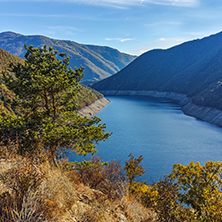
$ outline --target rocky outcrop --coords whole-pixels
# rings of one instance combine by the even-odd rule
[[[179,104],[183,105],[187,104],[190,100],[185,94],[181,94],[172,92],[168,92],[150,91],[144,91],[146,90],[138,91],[125,90],[119,91],[112,90],[108,90],[106,91],[100,91],[103,95],[112,96],[110,95],[123,96],[129,95],[132,96],[148,96],[158,98],[165,98],[177,101]]]
[[[221,127],[222,127],[222,111],[215,108],[205,107],[198,106],[191,102],[182,107],[182,112],[183,110],[184,114],[195,117],[201,120],[217,125]]]
[[[78,113],[82,116],[85,116],[89,118],[93,116],[95,114],[101,111],[102,107],[103,108],[111,102],[104,97],[100,99],[95,101],[95,102],[88,106],[86,106],[82,108],[79,111],[78,109]]]
[[[169,92],[149,91],[134,91],[126,90],[120,91],[110,90],[108,91],[101,91],[101,93],[108,96],[109,95],[124,96],[128,95],[133,96],[133,95],[144,96],[148,96],[158,98],[164,98],[173,100],[181,105],[181,110],[187,115],[192,116],[196,118],[222,127],[222,110],[219,110],[215,108],[198,106],[192,102],[190,98],[189,98],[184,94],[180,94],[173,92]]]

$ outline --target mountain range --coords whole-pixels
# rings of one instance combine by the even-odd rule
[[[32,45],[35,47],[41,47],[45,44],[52,47],[60,52],[66,52],[70,59],[70,65],[73,69],[75,66],[79,69],[81,65],[85,68],[84,72],[85,76],[82,83],[89,84],[100,80],[110,76],[122,69],[136,58],[136,56],[129,55],[124,53],[122,53],[115,49],[109,47],[92,45],[80,44],[74,41],[58,40],[39,35],[35,35],[29,36],[16,33],[12,32],[4,32],[0,34],[0,48],[5,50],[16,56],[23,58],[26,51],[24,48],[24,44],[28,45],[26,46]]]
[[[187,42],[168,49],[157,49],[146,52],[140,56],[127,66],[116,74],[99,82],[95,83],[92,87],[106,94],[107,91],[136,91],[134,92],[143,91],[155,91],[165,93],[175,93],[182,94],[189,98],[194,105],[214,108],[222,110],[222,32],[211,36]]]

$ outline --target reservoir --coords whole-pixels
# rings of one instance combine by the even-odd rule
[[[97,114],[107,126],[107,132],[113,132],[113,134],[106,142],[100,142],[96,156],[101,156],[104,161],[115,160],[121,159],[123,168],[131,152],[137,158],[142,154],[144,158],[142,165],[147,171],[141,180],[147,180],[149,184],[158,181],[166,175],[171,173],[173,164],[178,163],[186,165],[192,161],[199,162],[204,165],[206,161],[222,161],[222,128],[216,126],[185,115],[180,109],[180,106],[170,100],[153,98],[138,96],[111,96],[105,97],[111,101],[101,112]],[[72,154],[69,161],[82,159]]]

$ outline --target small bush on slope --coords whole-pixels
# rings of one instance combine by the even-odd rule
[[[83,184],[88,186],[93,189],[99,190],[100,191],[104,194],[110,199],[112,199],[121,198],[124,194],[125,196],[125,187],[126,181],[121,169],[120,161],[114,161],[102,163],[102,159],[99,157],[92,157],[94,158],[90,158],[90,161],[86,161],[80,164],[75,165],[74,171],[73,169],[71,169],[67,170],[67,175],[76,183],[83,183]]]

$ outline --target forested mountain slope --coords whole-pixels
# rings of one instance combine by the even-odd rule
[[[24,59],[14,56],[6,51],[0,48],[0,74],[2,71],[6,71],[8,63],[10,62],[19,63],[17,62],[23,63],[24,61]]]
[[[80,85],[80,90],[78,94],[76,95],[77,103],[79,109],[83,107],[91,104],[97,100],[103,98],[103,95],[95,90],[83,85]],[[2,70],[3,71],[6,71],[8,63],[11,62],[12,62],[15,64],[24,62],[24,59],[18,57],[13,55],[6,51],[2,49],[0,49],[0,74]],[[14,96],[0,80],[1,85],[0,86],[0,96],[3,95],[8,97],[12,97]],[[1,101],[0,102],[0,114],[9,113],[7,112],[12,112],[11,107],[7,106]]]
[[[100,91],[115,90],[149,91],[172,92],[184,94],[191,99],[194,104],[201,106],[222,109],[222,31],[220,33],[192,41],[186,42],[180,45],[164,50],[159,49],[146,52],[135,60],[121,71],[114,75],[93,85],[94,88]]]
[[[12,54],[23,58],[25,53],[24,44],[28,45],[26,46],[32,45],[35,47],[40,47],[45,44],[52,47],[60,52],[66,52],[70,59],[70,63],[71,67],[75,67],[80,68],[81,64],[85,69],[85,76],[82,82],[86,84],[92,83],[102,79],[110,76],[115,73],[119,71],[127,65],[137,57],[129,55],[128,54],[122,53],[115,49],[109,47],[101,46],[90,45],[80,44],[73,41],[57,40],[42,36],[39,35],[27,36],[11,32],[4,32],[0,34],[0,48],[4,49]]]

